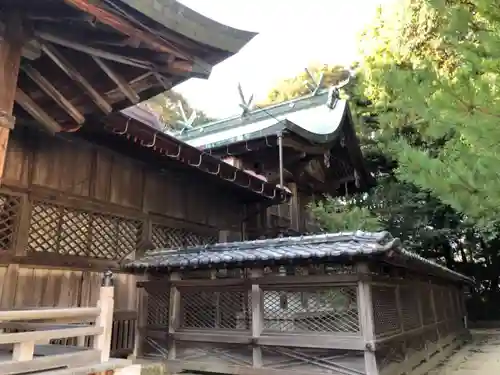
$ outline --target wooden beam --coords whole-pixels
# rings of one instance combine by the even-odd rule
[[[6,21],[2,37],[0,41],[0,139],[0,185],[2,181],[8,142],[10,131],[13,127],[16,119],[12,116],[15,98],[19,70],[22,53],[22,47],[25,36],[22,19],[19,14],[10,14],[5,17]]]
[[[55,64],[58,65],[61,70],[78,84],[89,96],[100,109],[106,114],[112,113],[112,108],[110,104],[95,90],[88,80],[84,78],[70,62],[53,46],[48,44],[42,44],[42,51],[53,60]]]
[[[90,55],[94,57],[100,58],[143,69],[150,70],[154,67],[152,63],[142,59],[138,59],[130,56],[125,56],[94,47],[88,46],[74,40],[70,40],[45,32],[37,31],[36,36],[48,42]]]
[[[15,102],[18,104],[36,120],[46,128],[49,132],[54,133],[59,132],[62,130],[58,123],[51,117],[37,104],[26,94],[22,90],[18,88],[16,91]]]
[[[87,0],[63,0],[68,4],[78,9],[95,17],[96,20],[122,33],[142,42],[150,47],[154,50],[171,54],[179,58],[187,60],[193,60],[193,57],[186,52],[180,50],[180,48],[165,40],[151,33],[148,33],[135,27],[130,23],[119,16],[88,2]]]
[[[139,94],[137,94],[123,77],[114,72],[110,66],[106,64],[103,60],[98,57],[93,56],[93,59],[99,66],[118,87],[123,93],[133,104],[137,104],[140,100]]]
[[[80,125],[85,122],[85,118],[78,109],[74,106],[39,72],[29,64],[24,64],[21,68],[24,73],[29,77],[50,97],[62,108]]]

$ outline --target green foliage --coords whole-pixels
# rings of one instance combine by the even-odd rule
[[[267,99],[257,105],[260,106],[265,106],[273,104],[277,104],[298,97],[306,95],[311,93],[305,82],[311,80],[305,71],[296,76],[279,82],[269,93]],[[323,73],[323,87],[329,87],[343,81],[349,77],[349,71],[344,67],[336,65],[325,65],[313,64],[308,67],[308,69],[315,79],[319,78],[319,74]]]
[[[154,111],[160,115],[160,119],[172,130],[180,130],[179,122],[183,120],[178,104],[180,102],[188,118],[194,110],[196,110],[197,116],[193,126],[198,126],[214,120],[207,116],[204,112],[192,108],[186,98],[181,94],[172,90],[170,90],[156,96],[148,100],[147,103],[151,108]]]
[[[311,211],[325,231],[383,229],[402,239],[406,247],[475,278],[478,284],[477,292],[470,301],[470,317],[478,319],[500,319],[500,307],[496,301],[500,298],[500,225],[497,218],[500,210],[500,175],[496,170],[500,156],[499,100],[500,48],[500,6],[495,2],[484,0],[401,0],[399,5],[380,11],[374,23],[364,34],[362,46],[363,59],[358,66],[355,83],[343,93],[349,98],[363,152],[370,169],[378,177],[378,186],[366,194],[347,197],[341,200],[328,197],[312,205]],[[298,90],[291,93],[273,93],[273,97],[292,98]]]
[[[335,232],[350,231],[360,229],[367,231],[378,231],[383,228],[377,217],[373,215],[367,207],[361,207],[352,202],[344,201],[327,196],[324,200],[320,200],[313,203],[309,207],[314,217],[322,229],[328,232]]]
[[[386,135],[386,147],[398,164],[397,175],[402,179],[429,191],[440,200],[456,209],[474,223],[487,227],[496,222],[500,209],[500,191],[496,188],[500,182],[500,175],[495,171],[500,157],[500,128],[496,125],[500,115],[499,77],[500,71],[500,26],[499,7],[496,3],[483,0],[468,1],[454,0],[403,0],[400,6],[380,12],[375,24],[365,33],[363,47],[365,57],[360,67],[359,93],[370,99],[373,111],[377,112],[379,123]],[[402,136],[401,132],[411,127],[418,135],[418,141]]]

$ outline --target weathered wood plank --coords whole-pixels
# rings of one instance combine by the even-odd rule
[[[82,124],[85,122],[85,118],[75,106],[67,99],[60,92],[55,86],[51,83],[37,70],[28,64],[24,64],[21,68],[26,75],[32,79],[46,94],[50,97],[73,118],[78,124]]]
[[[25,310],[4,310],[0,311],[0,321],[23,320],[57,319],[71,318],[96,317],[100,314],[100,308],[94,307],[83,307],[81,308],[44,308]]]
[[[71,337],[100,335],[105,330],[101,327],[88,326],[88,327],[69,328],[63,329],[43,331],[12,333],[5,333],[0,335],[0,344],[4,344],[17,343],[31,341],[35,342]]]
[[[57,121],[48,114],[32,99],[28,95],[18,88],[16,91],[15,100],[17,104],[18,104],[37,121],[44,126],[47,131],[54,133],[61,131],[61,128]]]
[[[0,89],[0,183],[2,181],[10,130],[14,125],[15,118],[12,116],[16,91],[19,70],[22,52],[23,41],[25,37],[25,32],[23,28],[23,22],[19,13],[12,13],[5,17],[6,20],[2,38],[0,41],[0,82],[2,82]]]
[[[63,56],[59,52],[54,46],[45,43],[42,47],[43,52],[47,55],[58,65],[61,70],[78,84],[89,96],[100,109],[106,114],[112,113],[112,108],[101,95],[97,92],[86,78],[84,78],[82,74]]]
[[[20,362],[13,360],[14,361],[1,362],[1,371],[2,375],[13,375],[23,373],[53,369],[68,366],[82,366],[91,363],[98,362],[100,352],[93,350],[89,350],[81,352],[71,353],[47,356],[36,358],[30,361]]]

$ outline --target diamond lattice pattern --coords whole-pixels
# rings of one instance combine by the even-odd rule
[[[17,226],[19,216],[20,212],[21,201],[21,197],[4,194],[0,194],[0,251],[5,250],[9,250],[13,248],[14,242],[14,236]]]
[[[302,332],[306,331],[313,332],[359,332],[359,325],[357,305],[357,295],[355,286],[347,286],[343,287],[328,287],[309,289],[264,289],[264,329],[269,331],[292,332],[297,331]]]
[[[214,236],[198,234],[193,232],[182,229],[169,227],[169,226],[153,223],[151,237],[152,244],[157,248],[175,248],[195,246],[210,244],[213,244],[217,242],[217,238]]]
[[[196,328],[241,329],[246,330],[250,328],[251,304],[250,299],[250,295],[246,289],[239,289],[227,288],[223,291],[203,290],[181,290],[181,309],[183,312],[182,328]]]
[[[43,202],[33,202],[32,209],[28,245],[28,251],[35,252],[48,252],[63,255],[83,256],[103,259],[118,260],[125,258],[134,252],[139,241],[142,222],[117,216],[74,209]]]

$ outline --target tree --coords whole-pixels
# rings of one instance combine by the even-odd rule
[[[182,128],[180,123],[183,119],[181,111],[178,104],[181,103],[183,109],[188,118],[195,110],[197,115],[195,120],[192,126],[198,126],[214,120],[209,117],[202,111],[192,108],[187,99],[181,94],[172,90],[170,90],[156,96],[148,100],[147,103],[153,111],[159,114],[160,118],[167,126],[171,130],[181,130]]]
[[[311,91],[308,87],[305,82],[310,82],[311,80],[307,72],[305,71],[295,76],[281,81],[269,92],[266,100],[258,104],[258,106],[267,106],[272,104],[276,104],[293,99],[294,98],[306,95],[311,93]],[[319,79],[320,74],[323,73],[322,87],[329,87],[337,84],[347,79],[350,74],[349,70],[342,66],[336,65],[329,65],[311,64],[307,69],[311,74],[315,80]]]
[[[385,133],[391,135],[386,145],[399,165],[397,172],[399,178],[431,192],[437,198],[465,215],[467,219],[484,227],[493,227],[498,220],[500,209],[499,175],[496,170],[500,157],[500,130],[497,125],[500,114],[499,76],[500,68],[500,29],[499,4],[483,0],[403,0],[400,6],[380,12],[374,25],[365,33],[363,46],[364,58],[360,65],[359,94],[366,96],[372,103],[371,110],[377,112]],[[409,128],[418,135],[418,143],[400,134]],[[438,143],[440,147],[427,147]]]
[[[354,83],[344,94],[350,97],[350,105],[356,120],[357,132],[364,156],[370,169],[377,177],[378,185],[367,193],[340,198],[326,197],[313,203],[310,209],[324,231],[333,232],[337,231],[368,230],[386,230],[403,241],[406,248],[418,252],[424,257],[432,259],[475,278],[480,286],[478,291],[470,301],[470,317],[477,319],[496,319],[500,317],[500,309],[495,301],[500,297],[499,284],[499,253],[500,238],[495,235],[489,235],[481,228],[466,220],[463,214],[442,201],[431,192],[400,178],[397,155],[390,147],[400,138],[414,147],[425,148],[430,154],[437,154],[443,146],[443,140],[423,137],[412,123],[401,127],[389,126],[384,122],[386,117],[385,110],[377,109],[375,105],[361,96],[366,86],[361,82],[362,76],[358,76]],[[294,92],[273,93],[275,98],[292,98],[306,91],[294,89]],[[302,82],[300,78],[286,82]],[[291,87],[285,85],[279,87]]]

